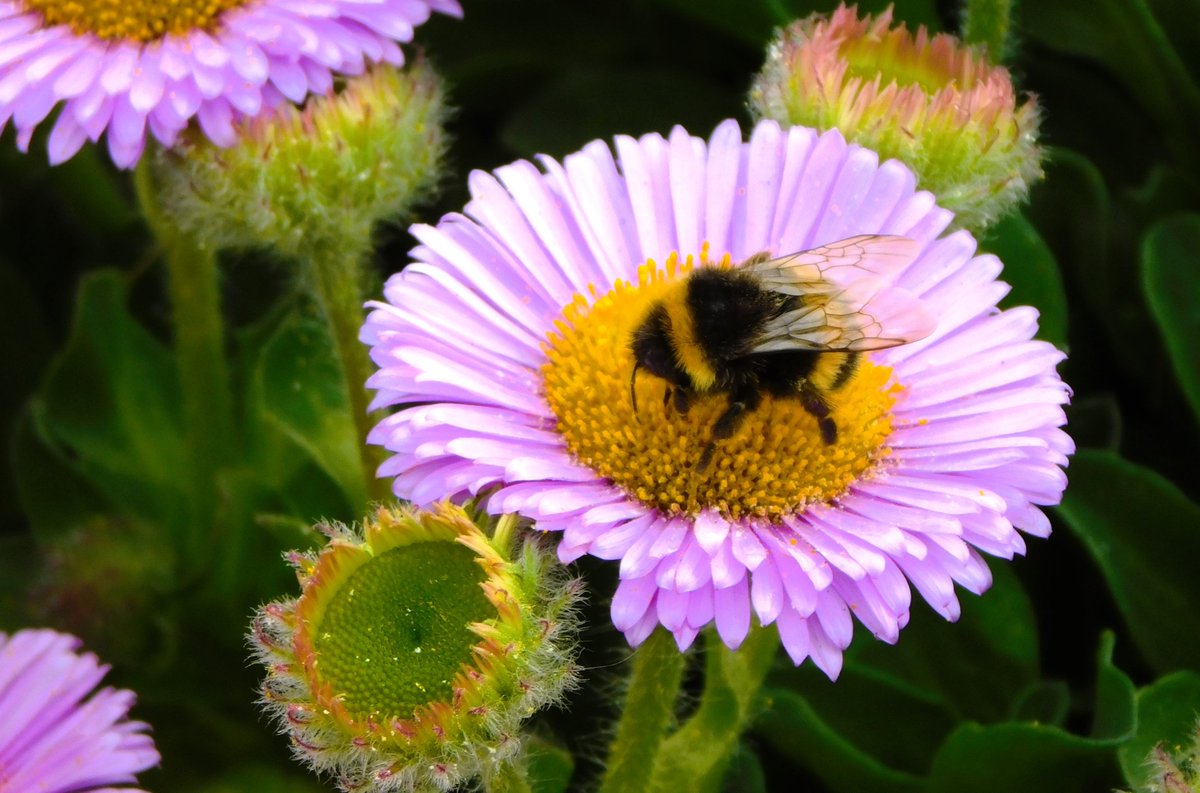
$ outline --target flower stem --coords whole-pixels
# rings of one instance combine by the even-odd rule
[[[668,632],[659,627],[636,652],[624,707],[610,751],[606,770],[599,793],[613,793],[643,789],[653,773],[660,746],[675,718],[675,709],[686,658],[677,648]]]
[[[1012,13],[1015,0],[965,0],[962,30],[963,40],[971,44],[982,44],[986,47],[989,58],[993,63],[1001,63],[1005,58]]]
[[[158,208],[147,156],[135,171],[135,187],[140,206],[149,226],[163,248],[174,337],[174,348],[182,396],[184,426],[196,481],[202,489],[195,519],[196,526],[206,526],[216,508],[216,476],[219,469],[233,459],[235,447],[233,404],[225,347],[225,328],[220,302],[220,276],[216,251],[175,227],[164,218]],[[203,537],[192,537],[187,550],[193,552],[199,550],[192,545]]]
[[[779,644],[778,632],[773,628],[754,628],[738,650],[729,650],[711,628],[706,634],[705,688],[697,712],[660,746],[649,785],[643,784],[642,789],[659,793],[681,790],[702,792],[719,790],[730,761],[737,749],[740,736],[755,716],[759,690],[775,658]]]
[[[311,252],[309,259],[316,297],[329,328],[334,344],[337,359],[342,372],[350,411],[353,418],[363,475],[364,489],[370,499],[385,499],[388,494],[388,484],[376,477],[375,472],[380,460],[374,448],[368,445],[366,439],[372,423],[369,413],[369,401],[365,383],[373,370],[366,346],[359,341],[359,332],[364,321],[363,264],[369,249],[347,248],[329,248],[323,246]]]

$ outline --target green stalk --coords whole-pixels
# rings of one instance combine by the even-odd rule
[[[383,500],[390,494],[387,483],[377,478],[375,472],[382,458],[375,448],[367,444],[366,439],[374,420],[369,413],[369,400],[365,382],[374,371],[366,347],[358,338],[364,319],[363,263],[369,249],[349,248],[332,248],[321,245],[308,256],[316,297],[329,328],[334,344],[337,359],[342,372],[348,403],[354,422],[363,476],[364,490],[371,500]],[[369,238],[369,232],[364,232],[364,240]]]
[[[741,735],[757,714],[758,693],[776,655],[779,644],[778,631],[773,627],[754,627],[738,650],[729,650],[711,628],[706,633],[705,687],[697,712],[660,746],[649,784],[643,783],[638,789],[661,793],[684,790],[702,793],[719,791],[730,762],[737,749]]]
[[[186,551],[196,553],[205,542],[203,531],[216,511],[217,471],[233,459],[236,449],[232,395],[225,348],[225,327],[220,302],[220,274],[215,250],[170,224],[159,210],[148,164],[149,158],[144,156],[135,173],[135,187],[140,206],[150,228],[162,247],[167,271],[167,286],[174,337],[174,349],[182,393],[183,419],[195,477],[200,486],[202,503],[196,505],[195,536],[189,538]]]
[[[1011,19],[1015,0],[965,0],[962,30],[963,40],[970,44],[983,44],[986,48],[991,63],[1000,63],[1005,59],[1009,33],[1011,29]]]
[[[609,754],[607,768],[598,793],[616,793],[644,789],[654,770],[660,747],[675,718],[675,708],[686,659],[675,645],[670,633],[659,627],[636,652],[623,710]]]

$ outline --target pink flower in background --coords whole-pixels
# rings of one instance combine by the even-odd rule
[[[0,0],[0,130],[10,122],[16,129],[19,148],[26,151],[35,130],[62,104],[47,143],[52,164],[71,158],[87,140],[97,141],[105,132],[112,160],[123,169],[140,159],[148,133],[169,147],[194,117],[206,135],[220,146],[233,143],[233,122],[285,101],[301,102],[307,94],[329,92],[336,74],[360,74],[368,62],[403,63],[399,42],[406,42],[433,11],[461,15],[457,0],[192,0],[169,4],[138,0],[87,0],[70,4],[49,0]]]
[[[1003,265],[964,230],[941,236],[952,218],[902,165],[827,133],[761,121],[745,143],[737,124],[729,120],[706,141],[677,128],[668,136],[618,137],[615,149],[596,141],[562,161],[519,162],[470,177],[472,199],[461,213],[415,228],[414,262],[391,278],[362,331],[379,370],[368,383],[378,391],[374,407],[406,406],[378,424],[370,439],[393,453],[379,474],[394,477],[395,494],[421,504],[482,494],[490,512],[517,512],[562,535],[558,555],[566,562],[587,554],[620,562],[620,583],[612,604],[612,621],[636,646],[661,623],[683,649],[710,622],[730,648],[740,645],[753,621],[775,626],[795,663],[808,658],[836,678],[856,619],[878,638],[894,643],[909,618],[911,588],[950,621],[960,614],[954,583],[979,594],[992,582],[983,552],[1007,559],[1026,550],[1020,531],[1044,538],[1051,526],[1037,506],[1059,503],[1072,442],[1061,429],[1069,390],[1054,371],[1064,354],[1036,339],[1037,311],[996,307],[1009,288],[997,279]],[[831,397],[838,433],[832,444],[798,398],[768,398],[715,451],[710,465],[697,464],[727,403],[724,393],[699,397],[685,414],[664,401],[666,382],[644,371],[634,379],[631,335],[676,279],[693,267],[734,265],[760,252],[780,256],[865,234],[906,236],[915,256],[892,273],[896,287],[917,298],[937,325],[921,340],[870,353]]]
[[[30,629],[8,635],[0,633],[0,763],[0,791],[51,793],[75,793],[85,791],[114,791],[111,785],[136,784],[135,774],[157,764],[160,758],[144,723],[127,720],[126,715],[136,696],[130,691],[108,688],[92,692],[108,670],[92,653],[77,653],[81,643],[76,637],[45,629]]]

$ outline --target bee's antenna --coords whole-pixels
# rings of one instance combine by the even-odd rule
[[[636,392],[636,379],[637,373],[641,366],[640,362],[635,360],[635,364],[631,375],[630,386],[630,392],[631,402],[635,417],[640,423],[640,417],[638,413],[637,397]]]

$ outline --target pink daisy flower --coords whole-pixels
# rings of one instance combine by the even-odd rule
[[[107,144],[114,163],[126,169],[139,161],[148,133],[169,147],[194,117],[206,135],[219,145],[230,145],[235,138],[234,121],[285,101],[300,102],[308,94],[330,91],[334,74],[359,74],[369,61],[402,64],[404,56],[396,42],[410,42],[414,28],[436,11],[460,16],[458,0],[189,0],[168,4],[148,1],[98,0],[64,3],[53,0],[0,0],[0,131],[11,121],[21,150],[26,151],[35,129],[62,103],[48,142],[50,162],[57,164],[73,156],[87,140],[96,141],[107,131]]]
[[[617,137],[615,149],[596,141],[561,162],[545,157],[471,175],[471,203],[433,226],[415,225],[414,263],[390,279],[361,333],[380,369],[371,379],[376,407],[407,406],[378,424],[369,439],[394,453],[379,472],[395,478],[394,493],[419,504],[484,494],[491,512],[520,512],[542,530],[562,532],[559,555],[565,563],[587,554],[620,562],[620,583],[612,603],[612,621],[635,646],[661,623],[684,649],[709,622],[729,647],[738,647],[752,624],[775,625],[795,664],[808,658],[836,678],[856,619],[879,639],[894,643],[908,620],[912,588],[949,621],[960,615],[955,583],[976,594],[988,589],[991,574],[980,552],[1008,559],[1026,550],[1021,532],[1044,538],[1051,527],[1038,506],[1060,501],[1072,442],[1061,430],[1069,390],[1054,371],[1063,354],[1034,338],[1038,313],[1026,307],[1001,311],[1000,260],[976,252],[976,241],[964,230],[940,237],[953,215],[916,189],[911,171],[830,133],[760,122],[746,143],[736,122],[726,121],[706,142],[677,127],[669,136]],[[763,251],[778,257],[861,235],[895,235],[910,239],[888,287],[916,302],[935,324],[908,335],[916,341],[868,353],[829,396],[836,440],[800,398],[768,397],[726,438],[714,441],[714,427],[730,404],[724,392],[694,397],[686,413],[664,402],[668,383],[643,369],[635,379],[631,337],[680,276],[697,267],[730,267]],[[707,446],[715,443],[710,463],[700,464]]]
[[[134,700],[133,692],[108,688],[91,693],[109,669],[90,653],[79,654],[80,641],[72,636],[45,629],[0,633],[0,727],[0,790],[48,793],[80,793],[90,791],[113,793],[140,793],[129,788],[113,789],[113,785],[136,784],[135,774],[159,763],[159,757],[145,723],[126,720],[126,715]]]

